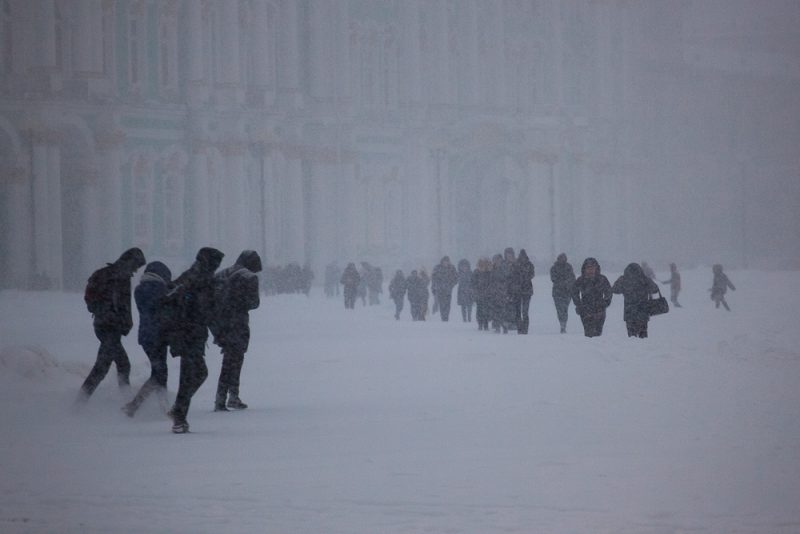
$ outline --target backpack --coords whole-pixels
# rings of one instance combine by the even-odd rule
[[[159,313],[160,333],[164,341],[171,346],[174,346],[180,342],[180,338],[188,319],[189,313],[189,301],[191,297],[184,285],[177,285],[163,297]]]
[[[94,315],[100,314],[104,309],[108,303],[114,289],[111,265],[105,267],[97,270],[89,278],[85,289],[84,298],[88,311]]]

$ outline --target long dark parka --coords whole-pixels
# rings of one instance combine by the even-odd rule
[[[389,285],[389,290],[390,296],[394,302],[396,308],[395,315],[395,319],[398,320],[403,309],[404,301],[407,289],[407,282],[402,270],[397,270],[395,275]]]
[[[452,264],[448,256],[444,256],[438,265],[434,266],[431,279],[431,289],[439,305],[441,320],[445,322],[449,320],[449,314],[451,305],[452,291],[455,286],[458,282],[458,274],[455,267]]]
[[[724,272],[721,264],[716,264],[712,266],[713,276],[714,274],[711,291],[711,298],[715,303],[715,307],[718,309],[721,303],[727,311],[730,311],[730,307],[725,299],[725,295],[728,288],[735,291],[736,289]]]
[[[88,311],[93,315],[93,327],[100,344],[94,366],[84,382],[78,399],[85,402],[107,374],[112,363],[116,363],[119,387],[129,386],[130,362],[120,339],[129,333],[133,324],[131,309],[131,279],[136,270],[143,266],[146,262],[143,252],[138,248],[131,248],[123,253],[118,260],[94,272],[89,279],[84,296]]]
[[[346,309],[354,309],[358,288],[362,280],[361,276],[356,268],[355,264],[351,262],[346,267],[341,277],[340,282],[344,287],[343,289],[344,303]]]
[[[576,312],[581,317],[586,337],[594,337],[602,335],[602,331],[606,316],[606,308],[610,305],[612,298],[611,286],[607,278],[601,272],[599,264],[595,258],[587,258],[584,262],[581,269],[581,275],[576,281],[573,287],[573,300]]]
[[[491,302],[492,296],[491,292],[492,284],[491,276],[492,262],[487,258],[480,258],[472,277],[472,284],[473,292],[476,304],[476,319],[479,330],[488,330],[491,317]]]
[[[172,432],[179,433],[188,432],[189,426],[186,418],[192,397],[208,376],[208,370],[204,359],[205,345],[208,338],[208,330],[214,317],[214,273],[219,266],[224,255],[221,251],[205,246],[198,251],[195,263],[175,280],[175,288],[165,297],[165,305],[172,313],[167,337],[172,355],[181,357],[179,387],[175,403],[170,413],[174,423]]]
[[[463,322],[471,322],[472,316],[472,309],[474,302],[474,293],[472,285],[472,271],[469,261],[465,259],[461,259],[458,263],[458,277],[457,304],[461,307],[462,313],[462,318]]]
[[[568,263],[566,254],[560,253],[550,270],[550,276],[552,283],[552,295],[556,309],[558,318],[560,325],[561,333],[566,333],[566,328],[568,317],[568,309],[569,303],[572,298],[572,292],[576,279],[572,265]]]
[[[249,313],[260,305],[258,272],[263,269],[259,254],[252,250],[245,250],[240,255],[234,265],[215,274],[215,315],[212,328],[215,343],[221,347],[223,358],[215,403],[215,411],[225,411],[229,408],[234,409],[243,409],[247,407],[239,398],[240,375],[245,354],[248,348],[250,338]]]
[[[530,322],[529,315],[529,309],[530,303],[533,293],[533,285],[532,280],[535,274],[535,269],[526,252],[525,249],[521,249],[517,258],[512,264],[511,269],[511,282],[509,285],[510,298],[514,316],[518,321],[518,334],[527,334]]]
[[[649,314],[646,307],[651,294],[658,292],[658,288],[654,281],[645,274],[641,266],[636,263],[630,263],[625,269],[623,275],[616,280],[612,288],[613,293],[623,295],[624,303],[624,309],[623,318],[626,323],[628,336],[633,337],[646,338],[648,334],[647,330],[649,319]]]

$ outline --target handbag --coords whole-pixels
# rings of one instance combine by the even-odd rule
[[[661,295],[660,289],[658,289],[659,297],[654,299],[651,294],[645,304],[648,315],[651,316],[663,314],[669,312],[669,305],[665,297]]]

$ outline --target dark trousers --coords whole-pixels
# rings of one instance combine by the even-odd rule
[[[441,292],[437,294],[440,316],[442,321],[446,323],[449,319],[449,316],[451,305],[452,294],[449,292]]]
[[[400,315],[403,309],[404,303],[404,297],[400,297],[398,298],[394,298],[395,305],[396,307],[395,318],[398,319],[400,318]]]
[[[462,317],[463,322],[471,322],[472,318],[472,303],[471,303],[467,305],[461,305]]]
[[[355,302],[356,298],[356,294],[355,289],[350,290],[346,287],[344,290],[344,304],[346,309],[354,309]]]
[[[589,313],[584,314],[581,318],[584,327],[585,337],[596,337],[602,335],[603,326],[606,318],[606,314],[604,310],[599,312]]]
[[[414,301],[410,301],[410,305],[412,320],[416,321],[420,320],[424,320],[424,316],[422,310],[423,306],[422,302]]]
[[[147,348],[146,353],[151,365],[151,375],[145,383],[141,387],[131,403],[133,408],[138,408],[142,403],[153,391],[160,390],[166,391],[168,375],[167,358],[167,345],[163,344],[158,346]]]
[[[208,371],[202,351],[191,351],[181,356],[179,388],[173,409],[173,417],[176,422],[185,422],[192,397],[204,382],[208,375]]]
[[[224,404],[229,396],[236,399],[239,394],[240,375],[244,359],[244,351],[236,349],[222,347],[223,358],[220,375],[217,388],[216,401],[219,404]]]
[[[476,320],[478,324],[480,330],[488,330],[489,326],[490,310],[488,302],[484,299],[479,299],[476,304]]]
[[[515,298],[514,302],[518,319],[518,334],[527,334],[529,327],[529,307],[532,295],[520,295]]]
[[[121,341],[122,333],[120,329],[94,326],[95,336],[100,340],[100,345],[95,363],[90,373],[82,385],[82,389],[87,395],[91,395],[108,372],[112,363],[116,363],[119,386],[128,386],[131,367],[129,359]]]
[[[558,320],[562,328],[565,328],[567,323],[568,317],[568,309],[571,297],[567,296],[564,297],[560,296],[553,296],[554,303],[556,308]]]
[[[648,321],[633,320],[631,321],[626,321],[626,324],[628,337],[648,338]]]

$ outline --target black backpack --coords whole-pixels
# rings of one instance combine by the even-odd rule
[[[85,289],[84,298],[88,311],[94,315],[97,315],[104,311],[111,299],[113,290],[113,277],[112,264],[95,271],[89,278]]]

